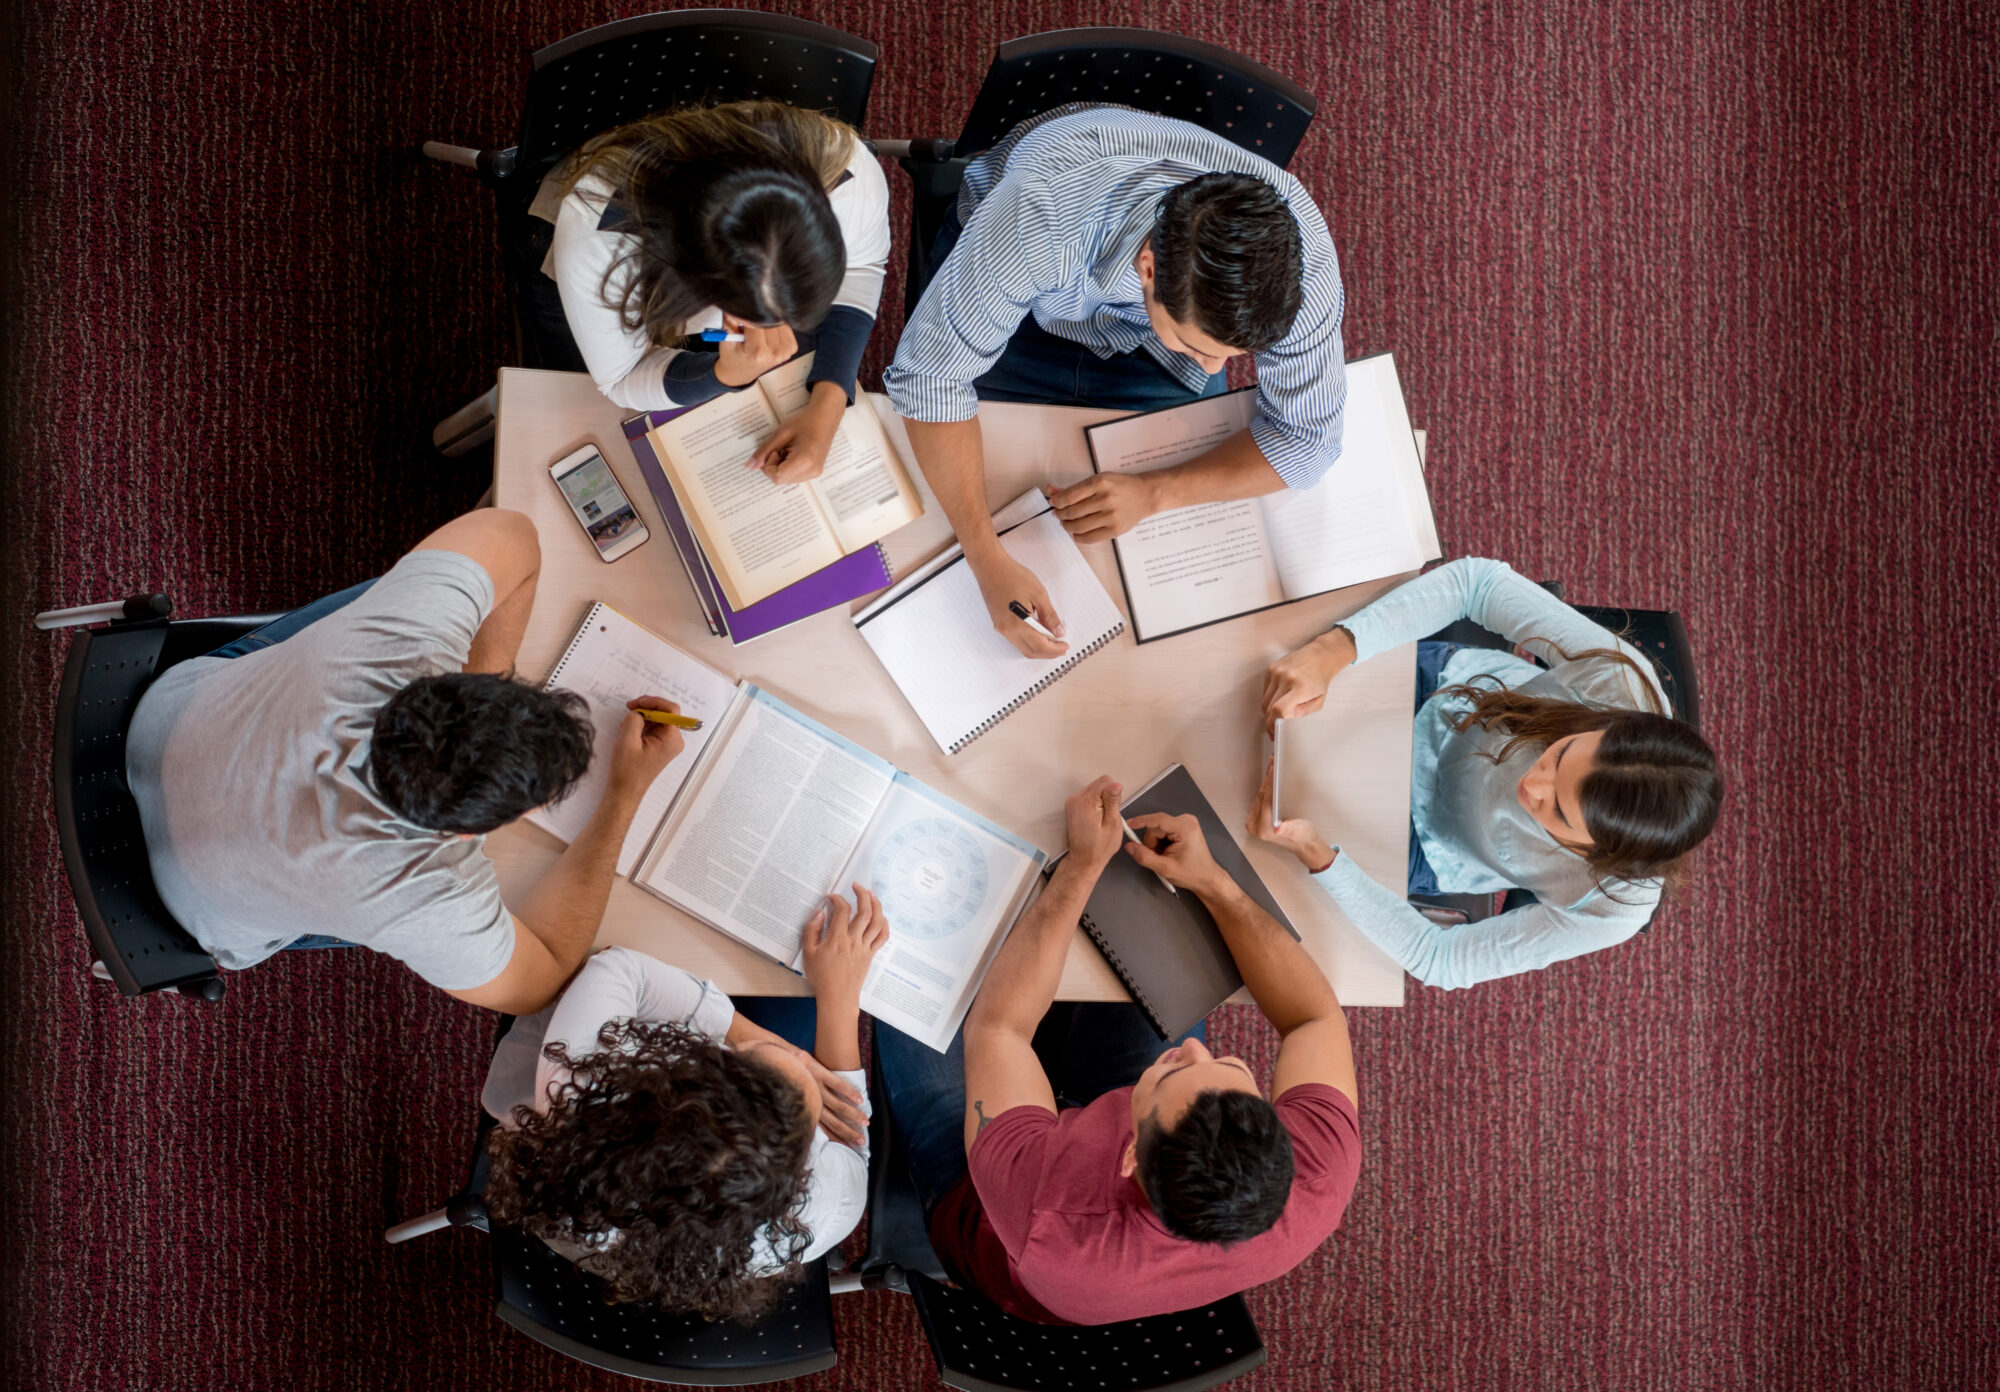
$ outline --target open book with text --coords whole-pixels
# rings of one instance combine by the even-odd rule
[[[654,426],[646,435],[732,608],[743,609],[868,546],[924,514],[924,506],[908,472],[871,406],[864,399],[848,407],[832,440],[822,476],[805,484],[777,485],[747,462],[773,430],[807,406],[812,355],[807,354],[767,373],[748,388],[714,399]]]
[[[892,931],[866,977],[860,1004],[870,1015],[941,1051],[947,1048],[1007,932],[1032,893],[1045,855],[1034,846],[905,774],[754,685],[740,685],[634,874],[633,882],[717,930],[798,971],[805,925],[832,891],[851,897],[850,884],[859,883],[879,897]]]
[[[1442,555],[1417,444],[1391,355],[1383,353],[1348,363],[1341,455],[1318,484],[1246,500],[1196,505],[1150,516],[1113,542],[1137,642],[1142,643],[1347,586],[1418,569]],[[1085,432],[1096,471],[1135,473],[1186,462],[1248,427],[1256,413],[1255,387],[1090,427]]]

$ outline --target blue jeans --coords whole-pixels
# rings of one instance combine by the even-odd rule
[[[1212,374],[1203,389],[1193,393],[1142,349],[1103,360],[1089,349],[1046,332],[1029,313],[1013,335],[997,363],[972,384],[980,400],[1123,408],[1138,411],[1151,411],[1222,393],[1226,387],[1225,374]],[[931,271],[941,268],[962,232],[955,208],[946,215],[931,252]]]
[[[812,996],[787,997],[732,997],[737,1012],[753,1023],[778,1035],[795,1046],[813,1052],[816,1042],[816,1001]]]
[[[1441,684],[1443,669],[1451,657],[1465,645],[1424,639],[1417,644],[1416,690],[1415,709],[1420,711]],[[1412,820],[1409,838],[1408,865],[1408,895],[1438,895],[1440,889]]]
[[[938,1201],[958,1183],[968,1169],[963,1137],[966,1106],[963,1030],[943,1054],[877,1021],[873,1036],[888,1102],[907,1146],[911,1176],[928,1218]],[[1061,1109],[1085,1105],[1112,1090],[1132,1084],[1157,1057],[1180,1040],[1162,1042],[1137,1006],[1128,1003],[1056,1002],[1038,1027],[1033,1044]],[[1205,1020],[1181,1038],[1207,1039]]]
[[[347,589],[306,604],[241,637],[212,650],[207,656],[233,659],[277,644],[296,634],[317,620],[343,607],[367,591],[376,582],[371,578]],[[354,947],[353,943],[327,935],[306,934],[288,943],[282,951],[296,951]]]

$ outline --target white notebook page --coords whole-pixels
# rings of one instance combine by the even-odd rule
[[[909,578],[855,618],[858,627],[941,749],[951,753],[1055,679],[1123,629],[1120,611],[1054,513],[1047,510],[1001,533],[1002,546],[1041,580],[1066,628],[1067,653],[1053,660],[1026,657],[994,629],[971,568],[959,557]],[[1028,506],[1033,494],[1017,500],[995,517],[997,528]]]
[[[605,786],[612,750],[626,715],[625,701],[640,696],[656,696],[677,702],[685,713],[705,721],[703,730],[682,732],[685,748],[655,780],[635,815],[618,858],[618,874],[628,873],[671,804],[736,689],[736,682],[600,602],[594,606],[546,685],[574,691],[588,700],[595,741],[589,772],[564,799],[528,813],[526,819],[568,843],[575,840],[596,810]]]

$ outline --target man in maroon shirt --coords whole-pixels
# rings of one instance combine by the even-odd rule
[[[1135,1006],[1050,1008],[1080,913],[1101,871],[1122,844],[1119,786],[1102,777],[1065,804],[1069,852],[999,952],[951,1052],[942,1056],[878,1024],[876,1036],[891,1105],[909,1141],[912,1174],[926,1202],[933,1243],[950,1274],[1012,1313],[1041,1322],[1098,1324],[1191,1308],[1274,1278],[1299,1263],[1337,1226],[1358,1174],[1359,1148],[1354,1067],[1344,1016],[1327,980],[1301,946],[1215,865],[1194,816],[1134,818],[1148,845],[1124,852],[1201,900],[1213,915],[1256,1003],[1282,1036],[1268,1100],[1242,1059],[1213,1057],[1197,1032],[1162,1051]],[[1072,1081],[1109,1068],[1130,1085],[1077,1090]],[[1045,1061],[1066,1081],[1062,1109]]]

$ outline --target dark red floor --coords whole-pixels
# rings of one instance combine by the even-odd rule
[[[1732,800],[1698,871],[1647,939],[1540,975],[1356,1016],[1368,1161],[1348,1223],[1311,1263],[1252,1297],[1273,1354],[1248,1389],[1973,1389],[2000,1386],[2000,1220],[1989,1097],[2000,1052],[1992,907],[2000,848],[1996,587],[1996,54],[1991,5],[1649,4],[927,4],[881,0],[797,9],[883,44],[871,132],[952,135],[997,40],[1077,23],[1149,23],[1252,52],[1321,95],[1322,114],[1294,166],[1327,208],[1348,277],[1350,351],[1394,348],[1416,417],[1432,430],[1431,484],[1449,554],[1496,554],[1588,601],[1678,606],[1692,625]],[[285,607],[369,574],[481,492],[480,464],[431,454],[429,424],[490,380],[504,350],[490,200],[470,177],[411,157],[424,137],[505,143],[530,48],[639,5],[46,1],[22,7],[9,154],[16,297],[7,324],[14,719],[8,723],[4,1033],[12,1066],[6,1198],[13,1385],[67,1389],[413,1389],[611,1386],[504,1329],[489,1314],[477,1237],[460,1232],[389,1250],[381,1227],[446,1195],[462,1167],[487,1022],[377,958],[319,953],[240,977],[219,1010],[171,998],[129,1003],[90,981],[47,806],[45,757],[61,643],[25,632],[30,611],[159,586],[191,613]],[[909,1303],[876,1294],[842,1299],[840,1367],[814,1385],[858,1389],[936,1385]],[[1233,1013],[1219,1033],[1256,1044],[1262,1026]],[[893,289],[870,373],[902,317]]]

